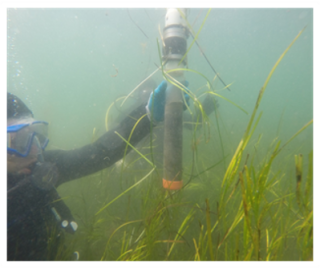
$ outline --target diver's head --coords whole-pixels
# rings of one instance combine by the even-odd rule
[[[33,119],[33,114],[31,110],[24,104],[22,100],[13,94],[9,93],[7,93],[7,120],[20,119],[26,117],[32,117]]]
[[[30,167],[39,161],[43,161],[42,153],[48,142],[47,133],[47,129],[48,123],[43,121],[36,121],[33,117],[31,110],[16,96],[10,93],[7,93],[7,168],[7,172],[10,173],[27,174],[31,173]]]

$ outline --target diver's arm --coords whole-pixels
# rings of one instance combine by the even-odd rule
[[[145,105],[141,105],[136,109],[118,125],[118,126],[102,135],[98,140],[81,148],[66,151],[62,150],[54,150],[45,152],[44,156],[45,160],[56,164],[59,172],[59,179],[56,186],[60,185],[62,183],[88,175],[110,166],[116,162],[124,156],[124,152],[127,144],[114,132],[118,132],[124,139],[128,140],[130,134],[137,121],[143,116],[141,120],[137,125],[130,139],[130,144],[134,145],[137,143],[150,132],[150,122],[146,114]],[[131,149],[129,145],[127,151],[128,153]]]

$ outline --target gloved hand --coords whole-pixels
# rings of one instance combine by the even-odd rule
[[[154,97],[153,95],[153,91],[150,95],[147,106],[146,105],[147,114],[150,120],[154,119],[153,120],[155,123],[160,122],[164,120],[164,109],[165,105],[166,95],[165,96],[167,86],[167,82],[165,80],[161,82],[161,83],[154,91]],[[188,94],[184,93],[184,96],[188,105],[189,105],[189,100],[190,98]],[[189,81],[185,81],[183,84],[187,87],[189,83],[187,82]],[[186,108],[184,104],[184,106],[184,111]]]

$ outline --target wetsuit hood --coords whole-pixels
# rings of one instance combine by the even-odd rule
[[[32,112],[26,105],[22,100],[13,94],[8,92],[7,95],[7,119],[13,118],[28,117],[33,117],[33,113]]]

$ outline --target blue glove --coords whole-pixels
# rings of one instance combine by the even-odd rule
[[[146,108],[149,119],[155,121],[155,123],[160,122],[164,120],[164,111],[166,96],[165,94],[167,86],[167,82],[165,80],[161,82],[161,83],[154,91],[154,97],[153,95],[153,91],[150,95]],[[188,94],[184,93],[184,96],[188,105],[189,105],[189,100],[190,98]],[[186,80],[183,84],[187,87],[189,83]],[[184,111],[186,109],[185,105],[184,107]]]

